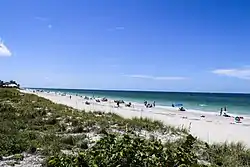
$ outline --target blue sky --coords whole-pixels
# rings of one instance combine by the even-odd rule
[[[33,87],[91,88],[106,89],[129,89],[152,90],[181,91],[250,92],[250,51],[249,47],[250,41],[250,2],[242,0],[190,0],[128,0],[124,1],[118,0],[79,0],[69,1],[45,0],[41,1],[27,0],[20,1],[14,0],[2,0],[0,7],[1,22],[0,31],[0,36],[4,42],[5,50],[0,48],[0,79],[5,80],[15,79],[24,86]],[[11,55],[6,53],[6,48],[10,51]]]

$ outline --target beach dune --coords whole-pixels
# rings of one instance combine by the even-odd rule
[[[235,123],[234,119],[230,117],[224,117],[203,112],[201,118],[201,113],[196,112],[184,111],[186,112],[178,111],[176,108],[166,107],[145,108],[143,104],[136,103],[132,103],[132,107],[125,107],[125,105],[121,105],[118,109],[112,99],[106,102],[97,102],[93,99],[91,100],[87,100],[79,96],[70,95],[63,96],[59,93],[53,92],[34,92],[31,90],[23,90],[24,93],[33,93],[39,96],[50,100],[56,103],[67,105],[74,108],[81,110],[89,111],[93,111],[112,112],[120,115],[126,118],[139,117],[146,117],[150,118],[154,120],[159,120],[167,124],[180,127],[184,127],[189,129],[191,134],[198,137],[200,139],[209,143],[231,142],[242,142],[248,147],[250,147],[250,135],[247,134],[250,130],[250,119],[245,117],[241,123]],[[85,104],[86,101],[87,101],[91,104]]]

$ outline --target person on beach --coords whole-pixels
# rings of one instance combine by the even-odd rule
[[[70,98],[71,100],[71,96],[70,94]]]
[[[155,107],[155,100],[153,103],[153,107]]]
[[[222,107],[220,111],[220,117],[222,115],[223,109]]]
[[[147,101],[144,101],[144,104],[147,108]]]
[[[184,107],[183,106],[178,109],[181,111],[186,111]]]
[[[227,111],[227,107],[225,105],[224,110],[225,111]]]
[[[117,103],[117,107],[119,107],[120,101],[118,99]]]
[[[131,107],[132,103],[130,102],[127,104],[124,105],[127,107]]]

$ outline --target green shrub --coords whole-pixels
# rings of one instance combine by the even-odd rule
[[[61,141],[62,143],[70,145],[74,145],[74,140],[73,136],[69,135],[64,137],[61,139]]]
[[[194,153],[192,149],[194,144],[196,140],[193,136],[189,135],[184,143],[176,149],[164,148],[161,142],[156,140],[152,141],[146,140],[136,136],[129,134],[125,134],[121,136],[112,134],[108,134],[101,139],[90,149],[80,153],[76,156],[66,155],[53,156],[49,158],[47,162],[49,167],[55,167],[56,165],[67,166],[74,166],[79,167],[83,164],[86,166],[124,166],[128,167],[145,166],[149,167],[162,166],[182,166],[184,165],[189,166],[194,165],[198,165],[197,157]]]
[[[29,145],[28,141],[20,135],[6,135],[0,134],[0,155],[8,155],[13,154],[22,153],[22,152],[27,150]]]
[[[24,157],[22,154],[15,154],[13,157],[14,160],[18,161],[22,161]]]
[[[50,118],[45,122],[50,125],[55,125],[57,122],[56,118],[52,117],[53,118]]]
[[[82,126],[78,126],[76,127],[72,127],[74,128],[70,131],[73,133],[80,133],[84,132],[84,130]]]

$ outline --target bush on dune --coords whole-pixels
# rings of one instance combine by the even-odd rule
[[[174,166],[202,166],[198,164],[197,157],[193,151],[193,145],[196,140],[193,136],[189,135],[183,144],[176,148],[165,148],[160,141],[154,140],[146,140],[136,136],[130,134],[126,134],[119,136],[112,134],[108,134],[95,144],[95,146],[84,152],[80,152],[77,156],[67,156],[65,155],[53,156],[48,159],[48,167],[54,167],[58,166],[65,167],[96,166],[117,166],[136,167],[145,166],[152,167],[159,166],[157,167]]]

